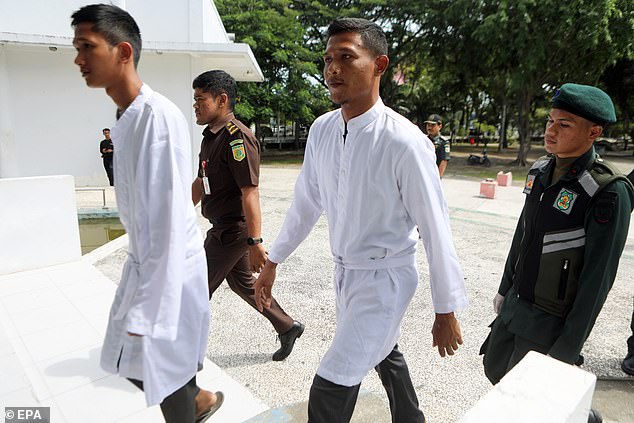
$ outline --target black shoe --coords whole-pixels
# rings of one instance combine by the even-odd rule
[[[295,321],[294,320],[292,328],[283,334],[278,336],[281,343],[281,347],[273,354],[272,359],[274,361],[281,361],[288,357],[292,351],[297,338],[301,337],[305,327],[302,323]]]
[[[623,371],[629,375],[630,375],[634,376],[634,353],[628,353],[624,360],[623,361],[621,367]]]
[[[596,410],[595,409],[591,409],[589,413],[588,419],[588,423],[602,423],[603,421],[601,414]]]

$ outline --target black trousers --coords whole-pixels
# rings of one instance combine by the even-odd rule
[[[491,332],[481,347],[480,354],[484,354],[483,364],[485,374],[492,384],[496,384],[530,351],[536,351],[544,354],[548,353],[550,346],[542,345],[516,335],[509,331],[500,317],[497,317],[491,325]]]
[[[106,171],[110,186],[114,186],[113,165],[113,157],[103,157],[103,163],[105,171]]]
[[[375,368],[387,393],[393,423],[424,423],[425,419],[418,402],[405,359],[396,345],[390,354],[380,363]],[[308,423],[347,423],[351,420],[359,392],[360,384],[350,387],[335,384],[319,376],[315,375],[310,391],[308,407]]]
[[[161,402],[160,407],[166,423],[195,423],[196,419],[196,407],[195,398],[200,390],[196,383],[196,375],[188,383],[171,394]],[[135,379],[127,379],[142,391],[143,389],[143,382]]]
[[[632,310],[632,320],[630,323],[630,329],[632,333],[628,339],[627,337],[627,353],[630,354],[634,354],[634,310]]]

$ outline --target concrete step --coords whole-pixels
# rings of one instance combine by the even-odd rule
[[[360,392],[351,423],[387,423],[391,422],[388,404],[380,397],[368,391],[362,390]],[[268,410],[246,421],[245,423],[305,423],[307,420],[307,402],[298,403]]]

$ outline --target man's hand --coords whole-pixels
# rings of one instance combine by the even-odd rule
[[[265,264],[261,271],[261,272],[254,285],[255,291],[255,300],[257,309],[262,313],[264,308],[270,308],[272,300],[272,287],[274,283],[276,275],[276,264],[267,259]]]
[[[439,353],[441,357],[445,357],[446,354],[453,355],[454,353],[463,342],[459,324],[455,317],[453,312],[446,314],[440,314],[436,313],[436,317],[432,328],[433,342],[433,346],[438,348]]]
[[[249,247],[249,259],[251,270],[256,273],[261,272],[265,264],[267,257],[266,250],[262,244],[256,244]]]
[[[493,300],[493,307],[496,314],[499,314],[505,297],[501,295],[498,293],[497,292]]]

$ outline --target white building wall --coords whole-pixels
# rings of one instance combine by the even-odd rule
[[[102,89],[88,89],[74,62],[74,50],[67,47],[52,49],[45,45],[10,43],[0,43],[0,177],[22,177],[67,174],[73,175],[78,186],[108,185],[99,150],[99,143],[103,138],[101,129],[115,124],[115,105]],[[227,37],[212,0],[122,0],[117,2],[129,11],[139,23],[144,41],[195,42],[227,42]],[[139,66],[140,77],[154,89],[171,99],[181,110],[190,124],[193,172],[197,171],[197,158],[202,128],[196,124],[192,106],[192,79],[200,73],[218,65],[213,58],[174,52],[159,54],[155,51],[143,51]],[[87,1],[0,0],[0,32],[11,32],[72,37],[69,15]],[[202,24],[206,18],[212,25]]]
[[[69,176],[53,176],[42,178],[12,178],[0,179],[0,198],[10,206],[0,208],[0,275],[50,266],[80,260],[81,253],[73,178]],[[38,204],[33,201],[36,195]]]
[[[3,113],[0,122],[7,120],[12,121],[4,124],[0,137],[0,177],[33,176],[64,174],[74,174],[78,186],[95,185],[107,185],[107,180],[99,152],[99,143],[103,138],[101,132],[103,127],[110,127],[115,124],[115,105],[102,89],[87,88],[74,62],[74,52],[59,50],[53,53],[45,47],[18,48],[5,46],[0,48],[0,58],[5,54],[10,65],[5,68],[9,84],[5,84],[8,89],[0,97],[6,99],[7,106],[3,110],[18,111],[9,118]],[[172,100],[181,110],[190,124],[190,134],[195,134],[192,139],[193,165],[199,148],[201,127],[196,125],[193,113],[191,60],[188,54],[168,54],[144,53],[139,64],[139,71],[144,82]]]
[[[223,26],[212,0],[119,0],[112,3],[124,8],[134,17],[141,30],[143,40],[154,41],[189,42],[227,42],[227,37]],[[70,15],[84,5],[102,2],[98,0],[92,1],[80,0],[0,0],[0,31],[25,34],[38,34],[71,37]]]

